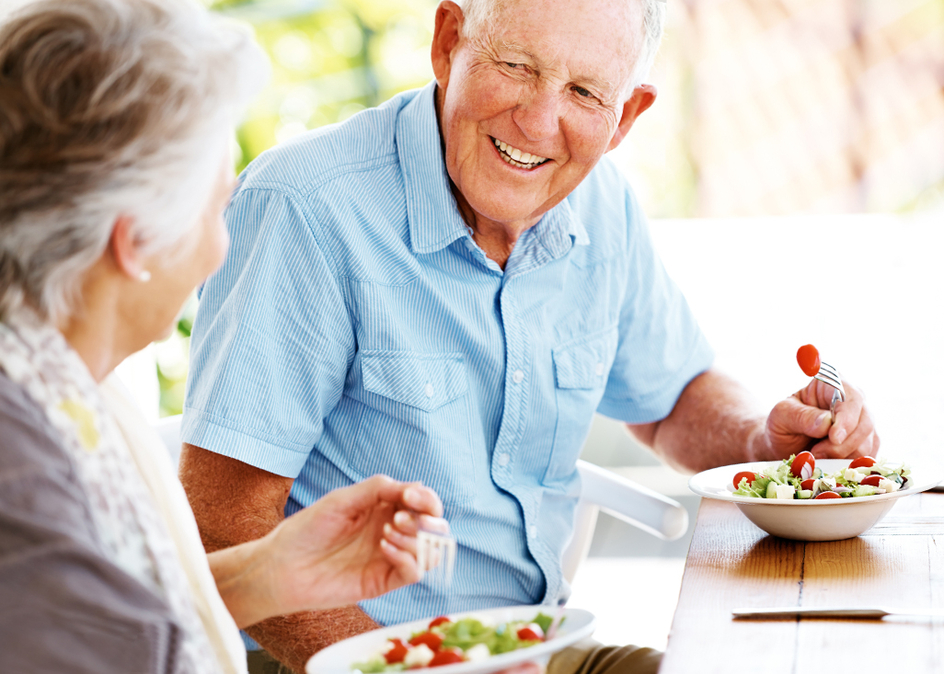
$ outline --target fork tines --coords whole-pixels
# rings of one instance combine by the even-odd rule
[[[453,536],[420,530],[417,537],[417,562],[423,579],[428,583],[448,588],[451,584],[457,551],[457,543]]]
[[[846,398],[840,375],[837,369],[825,362],[821,363],[819,371],[814,378],[825,383],[838,391],[843,401]]]

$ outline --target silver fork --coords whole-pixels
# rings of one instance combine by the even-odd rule
[[[819,370],[813,378],[830,386],[834,389],[831,402],[830,410],[833,423],[835,420],[835,408],[837,403],[845,400],[845,393],[840,374],[836,368],[822,361]]]
[[[451,535],[420,528],[417,534],[417,562],[420,570],[421,580],[428,584],[448,589],[451,585],[457,552],[457,542]]]

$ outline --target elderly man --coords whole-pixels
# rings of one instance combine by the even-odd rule
[[[626,422],[636,436],[678,468],[693,470],[751,459],[777,459],[810,446],[819,456],[853,456],[876,451],[879,444],[859,393],[852,389],[831,423],[826,392],[814,385],[759,415],[740,386],[711,369],[712,354],[685,302],[654,253],[643,215],[624,178],[602,155],[618,145],[657,93],[643,82],[658,46],[665,8],[660,0],[444,0],[437,9],[432,58],[436,81],[332,127],[322,128],[261,156],[247,170],[227,214],[233,244],[228,262],[204,288],[193,337],[192,372],[184,423],[183,478],[209,550],[259,536],[327,491],[379,472],[429,485],[439,493],[461,549],[448,604],[421,584],[335,612],[300,614],[261,623],[248,630],[269,652],[298,670],[308,655],[331,642],[375,627],[444,611],[554,601],[568,593],[559,558],[570,535],[579,482],[574,465],[595,411]],[[646,650],[587,648],[551,660],[552,671],[653,671],[659,660]]]

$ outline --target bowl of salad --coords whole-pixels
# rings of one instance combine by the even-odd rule
[[[900,498],[927,490],[939,482],[914,473],[908,464],[869,457],[853,459],[815,459],[810,452],[802,452],[778,463],[756,462],[723,466],[698,473],[689,480],[689,488],[700,496],[733,502],[750,521],[769,534],[784,538],[807,541],[827,541],[848,539],[862,534],[881,520]]]
[[[430,668],[437,674],[487,674],[527,661],[541,661],[557,651],[591,636],[595,626],[594,616],[586,610],[567,608],[552,640],[545,636],[557,610],[547,606],[511,606],[468,613],[433,617],[383,628],[364,633],[332,645],[316,653],[306,664],[306,674],[373,674]]]

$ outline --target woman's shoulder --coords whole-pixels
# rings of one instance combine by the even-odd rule
[[[0,649],[4,662],[3,671],[37,672],[94,671],[104,674],[165,671],[164,664],[173,660],[180,641],[180,630],[165,601],[115,565],[104,552],[95,533],[89,498],[83,489],[74,464],[41,408],[0,370],[0,574]]]
[[[71,481],[77,480],[74,467],[61,440],[41,408],[22,387],[15,383],[0,369],[0,484],[35,474],[57,473]]]

